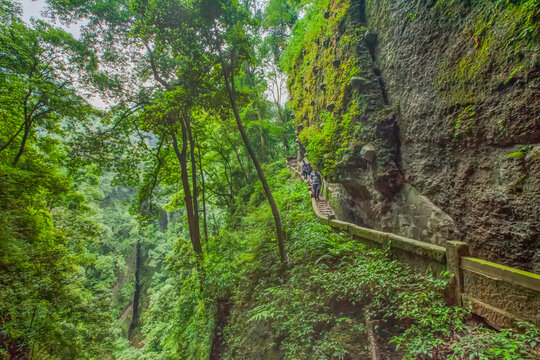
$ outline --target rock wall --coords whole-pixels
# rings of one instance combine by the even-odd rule
[[[291,101],[300,140],[306,149],[310,160],[322,169],[331,201],[340,208],[340,218],[362,225],[441,245],[447,240],[462,240],[468,243],[474,256],[530,271],[540,272],[540,86],[539,4],[535,1],[391,0],[316,1],[294,36],[287,54],[292,65],[288,70]]]

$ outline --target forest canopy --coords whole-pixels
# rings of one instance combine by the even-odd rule
[[[285,162],[304,154],[298,145],[284,71],[294,72],[293,59],[301,55],[302,29],[330,1],[271,0],[267,2],[228,0],[48,0],[47,18],[23,22],[21,4],[13,0],[0,0],[0,359],[337,359],[370,358],[368,332],[374,318],[381,325],[380,344],[408,359],[425,359],[432,355],[497,359],[500,353],[528,357],[535,349],[539,330],[525,323],[527,331],[472,329],[464,322],[468,310],[447,305],[444,291],[450,280],[450,274],[419,274],[394,259],[387,249],[371,249],[317,222],[311,211],[312,201],[304,183],[295,178]],[[83,23],[80,39],[54,25],[53,19],[64,24]]]

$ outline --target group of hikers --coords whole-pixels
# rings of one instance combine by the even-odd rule
[[[322,181],[322,176],[316,167],[313,171],[311,164],[304,158],[301,163],[302,172],[302,176],[311,184],[314,198],[318,201],[320,200],[320,196]]]

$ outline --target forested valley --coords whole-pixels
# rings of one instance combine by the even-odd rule
[[[120,360],[231,359],[539,359],[539,329],[525,319],[512,328],[495,328],[472,315],[470,306],[456,306],[449,301],[448,286],[454,279],[450,271],[417,271],[396,258],[389,247],[372,247],[317,220],[308,186],[286,165],[306,157],[328,182],[357,183],[348,176],[357,140],[371,130],[362,113],[390,113],[389,106],[374,111],[372,98],[345,97],[363,78],[351,57],[320,57],[312,44],[331,47],[333,33],[342,36],[333,46],[347,46],[370,36],[362,24],[350,37],[344,21],[352,11],[374,1],[305,0],[48,0],[46,15],[24,22],[21,2],[0,0],[0,359],[116,359]],[[531,30],[520,39],[537,39],[540,7],[536,1],[473,1],[500,11],[509,11]],[[389,205],[400,179],[380,161],[375,186],[384,197],[372,212]],[[335,91],[335,101],[316,110],[322,92]],[[78,38],[60,27],[60,23],[82,27]],[[469,119],[472,109],[461,114],[453,138]],[[513,157],[531,158],[536,148],[531,145]],[[343,117],[337,120],[339,104],[354,104],[357,110],[339,110]],[[453,1],[439,0],[434,8],[457,6]],[[386,231],[392,230],[349,218],[357,224]],[[377,129],[377,137],[392,132],[389,126]],[[407,13],[406,24],[414,22],[417,14]],[[324,84],[314,85],[326,67]],[[348,199],[344,206],[354,209],[355,201]],[[532,260],[524,266],[525,270],[535,269]],[[385,91],[378,97],[389,103]],[[520,178],[522,189],[528,178]]]

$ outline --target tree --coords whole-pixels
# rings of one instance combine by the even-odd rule
[[[14,18],[10,22],[0,25],[0,66],[2,73],[0,80],[0,115],[2,119],[0,150],[2,158],[10,157],[13,165],[17,165],[28,148],[29,137],[35,136],[38,127],[43,131],[53,134],[59,131],[59,119],[74,119],[85,116],[92,110],[73,89],[75,82],[85,80],[76,74],[90,73],[96,69],[96,62],[91,52],[69,34],[40,21],[35,22],[31,28],[24,25],[21,20]],[[39,136],[32,151],[40,147],[47,147],[49,138]]]
[[[248,9],[234,1],[215,2],[211,1],[205,1],[182,4],[174,3],[157,2],[150,5],[145,2],[138,1],[134,7],[140,20],[138,34],[153,35],[153,40],[161,48],[171,48],[175,59],[181,58],[193,59],[194,55],[205,61],[209,61],[212,66],[202,69],[207,71],[205,75],[217,76],[218,81],[223,84],[239,131],[262,184],[274,217],[279,253],[283,266],[286,262],[285,237],[278,210],[267,182],[262,168],[244,128],[238,107],[235,80],[235,74],[239,73],[243,63],[252,60],[252,49],[247,28],[253,24],[253,19]],[[173,19],[161,19],[158,14],[180,14]],[[210,46],[200,46],[206,43]],[[220,69],[219,73],[214,69]]]
[[[238,107],[235,78],[244,62],[252,60],[252,50],[247,28],[254,24],[248,9],[235,1],[218,2],[205,0],[192,2],[157,2],[133,1],[128,9],[108,4],[105,9],[90,1],[51,2],[59,13],[66,16],[75,12],[75,18],[89,16],[92,23],[98,24],[109,23],[110,28],[117,28],[123,25],[118,19],[127,19],[132,37],[143,43],[147,51],[151,74],[156,82],[164,89],[163,98],[167,107],[154,114],[162,118],[160,124],[153,122],[151,127],[144,127],[149,131],[165,131],[173,138],[172,143],[182,170],[181,177],[184,189],[190,234],[195,253],[199,253],[200,232],[198,225],[196,176],[194,170],[197,166],[190,141],[191,113],[193,109],[193,104],[200,100],[208,108],[224,107],[223,100],[227,98],[241,136],[263,186],[274,217],[280,257],[285,265],[285,238],[278,211],[260,164],[244,128]],[[187,163],[188,150],[192,173],[190,190]],[[182,142],[181,147],[176,136],[176,131],[180,131]]]

